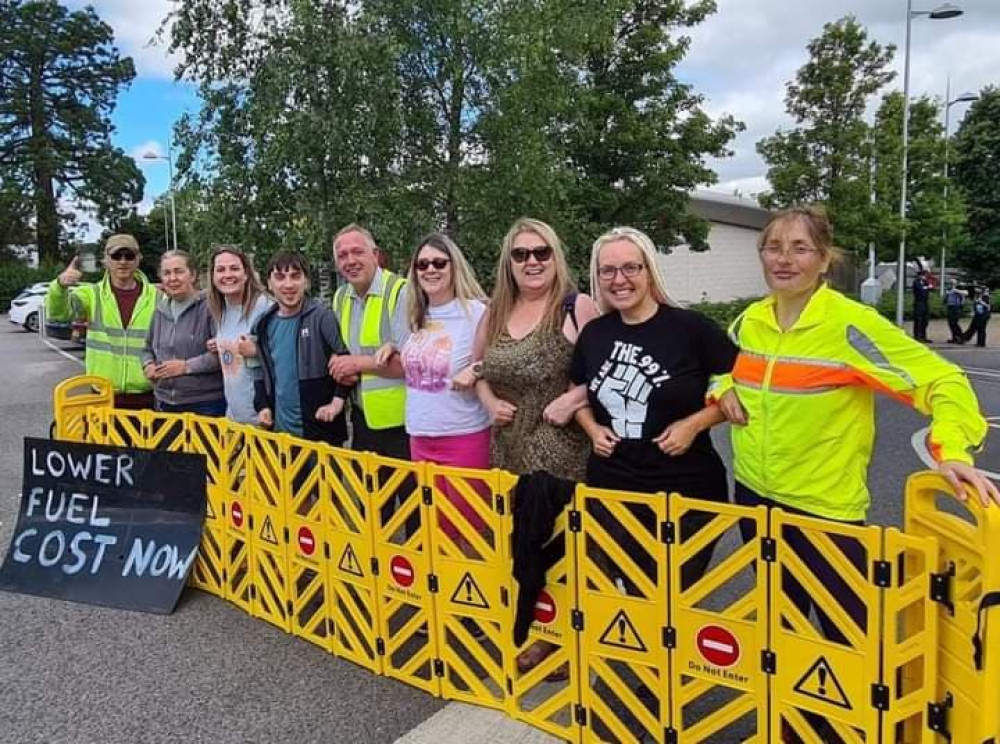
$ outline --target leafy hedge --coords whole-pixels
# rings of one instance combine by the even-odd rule
[[[747,306],[761,298],[751,297],[749,298],[741,298],[727,302],[705,302],[689,305],[689,307],[711,318],[724,328],[728,328],[731,323]]]
[[[9,311],[10,304],[14,297],[27,287],[38,282],[49,281],[59,274],[60,268],[53,266],[46,266],[35,269],[20,263],[13,262],[0,265],[0,312],[5,313]]]

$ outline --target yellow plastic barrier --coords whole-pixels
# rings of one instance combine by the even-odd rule
[[[205,417],[115,410],[99,379],[81,378],[62,384],[56,393],[56,430],[76,441],[188,451],[207,457],[208,503],[202,546],[190,582],[337,656],[440,696],[493,707],[569,741],[763,742],[787,740],[928,744],[942,739],[980,744],[1000,735],[1000,643],[989,644],[993,609],[983,598],[1000,596],[1000,564],[986,552],[1000,543],[1000,511],[971,504],[956,513],[943,481],[935,475],[917,474],[908,483],[906,531],[852,525],[659,494],[647,495],[577,487],[573,502],[557,521],[553,543],[564,547],[537,599],[527,643],[518,649],[511,640],[518,586],[510,574],[514,476],[502,471],[464,470],[376,457]],[[516,656],[542,641],[553,651],[531,671],[519,672]],[[819,607],[818,617],[807,616],[796,603],[796,583]]]
[[[110,407],[113,403],[113,388],[109,380],[94,376],[79,376],[62,381],[54,388],[53,395],[56,416],[53,437],[58,440],[79,442],[90,441],[87,431],[87,411]]]
[[[936,537],[939,550],[931,585],[933,593],[938,600],[936,613],[940,623],[938,668],[936,689],[929,701],[928,724],[939,736],[957,743],[980,743],[1000,741],[1000,614],[1000,609],[990,609],[987,598],[1000,591],[1000,509],[995,505],[984,509],[971,491],[965,504],[957,502],[943,477],[928,473],[918,473],[908,479],[906,493],[905,531],[911,535]],[[919,621],[915,618],[909,618],[912,627]]]

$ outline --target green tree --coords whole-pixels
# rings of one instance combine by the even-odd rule
[[[869,39],[866,31],[853,17],[848,16],[834,23],[826,23],[821,35],[807,44],[810,58],[786,87],[786,109],[795,121],[795,127],[760,140],[756,148],[768,165],[768,177],[773,189],[761,199],[767,207],[780,208],[803,203],[822,203],[827,207],[836,229],[838,243],[845,248],[859,251],[885,231],[885,214],[869,207],[871,150],[869,128],[863,119],[868,100],[895,76],[888,68],[895,47],[884,47]]]
[[[968,239],[959,245],[955,257],[958,265],[966,269],[972,278],[988,283],[992,287],[1000,286],[1000,89],[990,85],[981,91],[979,99],[973,103],[956,133],[951,158],[955,181],[967,206]]]
[[[113,32],[90,7],[72,12],[53,0],[9,0],[0,6],[0,163],[8,177],[17,183],[32,202],[40,260],[51,260],[57,257],[60,235],[59,199],[70,198],[95,207],[98,218],[104,222],[124,212],[142,196],[144,180],[134,161],[110,143],[111,115],[119,91],[135,77],[131,59],[120,57],[113,43]]]

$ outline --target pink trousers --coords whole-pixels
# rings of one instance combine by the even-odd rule
[[[489,466],[490,428],[475,433],[440,437],[410,436],[411,460],[432,462],[444,466],[487,470]],[[460,492],[445,478],[439,476],[435,485],[466,520],[474,531],[482,533],[486,526],[479,514]],[[453,540],[461,536],[460,530],[443,514],[439,513],[439,527]],[[490,490],[487,484],[480,480],[470,484],[488,505],[490,498]]]

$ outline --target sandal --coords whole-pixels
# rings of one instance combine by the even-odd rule
[[[516,659],[517,670],[521,674],[525,674],[537,666],[555,651],[557,647],[553,644],[540,640],[535,642],[524,651],[519,654]]]

